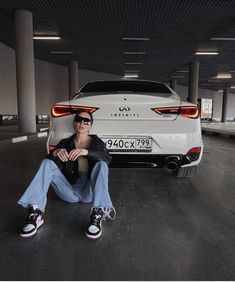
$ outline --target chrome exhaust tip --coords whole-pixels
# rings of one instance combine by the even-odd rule
[[[165,166],[168,171],[171,172],[176,172],[174,171],[178,170],[179,166],[179,163],[176,161],[172,161],[174,160],[167,162]]]
[[[165,163],[164,167],[167,172],[173,175],[174,175],[178,172],[179,168],[183,165],[191,163],[190,162],[190,160],[187,155],[180,156],[176,156],[172,155],[173,156],[170,156],[165,159]]]

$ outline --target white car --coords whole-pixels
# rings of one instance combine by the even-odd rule
[[[194,176],[198,165],[201,161],[203,149],[199,110],[197,105],[188,102],[184,102],[173,90],[163,83],[153,81],[135,80],[122,80],[118,81],[98,81],[90,82],[81,88],[76,96],[70,100],[57,103],[52,107],[51,111],[50,130],[47,143],[47,150],[53,150],[58,142],[62,139],[68,137],[74,133],[73,122],[73,116],[79,108],[92,112],[94,120],[91,134],[97,134],[106,144],[106,146],[113,158],[111,165],[113,167],[155,167],[164,168],[171,174],[179,177]]]

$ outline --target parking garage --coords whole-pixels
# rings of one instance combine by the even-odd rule
[[[234,252],[235,184],[234,136],[235,132],[234,27],[235,1],[118,1],[25,1],[0,1],[0,132],[1,178],[0,182],[1,238],[0,249],[2,257],[0,264],[0,280],[234,280],[235,258]],[[57,103],[72,98],[83,85],[90,81],[113,81],[126,79],[158,81],[164,83],[179,95],[182,100],[197,105],[200,110],[200,121],[203,144],[203,155],[194,177],[174,177],[161,168],[121,166],[109,168],[109,191],[117,214],[115,220],[102,222],[102,238],[91,240],[84,235],[89,221],[90,205],[82,203],[68,204],[61,200],[49,188],[44,224],[32,238],[20,238],[20,232],[26,216],[25,211],[17,202],[29,184],[47,153],[46,144],[50,129],[50,109]]]

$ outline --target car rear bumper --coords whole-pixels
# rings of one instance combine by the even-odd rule
[[[162,168],[164,167],[171,171],[177,170],[179,167],[186,166],[198,165],[200,161],[202,152],[196,155],[192,156],[188,155],[177,154],[171,155],[173,154],[141,154],[143,155],[137,154],[114,154],[110,153],[112,157],[112,161],[110,165],[110,167],[114,168],[123,167],[142,168],[143,167]]]

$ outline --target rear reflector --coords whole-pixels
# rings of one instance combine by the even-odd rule
[[[91,113],[95,112],[98,108],[94,107],[79,106],[67,105],[55,104],[51,109],[51,115],[54,117],[59,117],[68,115],[73,114],[74,114],[79,111],[85,111]]]
[[[191,148],[188,152],[187,154],[189,155],[193,153],[200,153],[201,151],[201,147],[193,147],[195,148]]]
[[[54,151],[56,147],[57,146],[49,145],[49,149],[50,151]]]
[[[191,148],[188,152],[187,154],[190,159],[191,162],[194,162],[198,160],[200,156],[201,151],[201,147],[193,147],[195,148]]]
[[[199,114],[199,112],[198,107],[194,106],[184,106],[180,107],[170,107],[152,108],[153,112],[154,110],[157,114],[164,115],[164,114],[171,115],[176,114],[187,118],[191,118],[195,119],[198,118]]]

